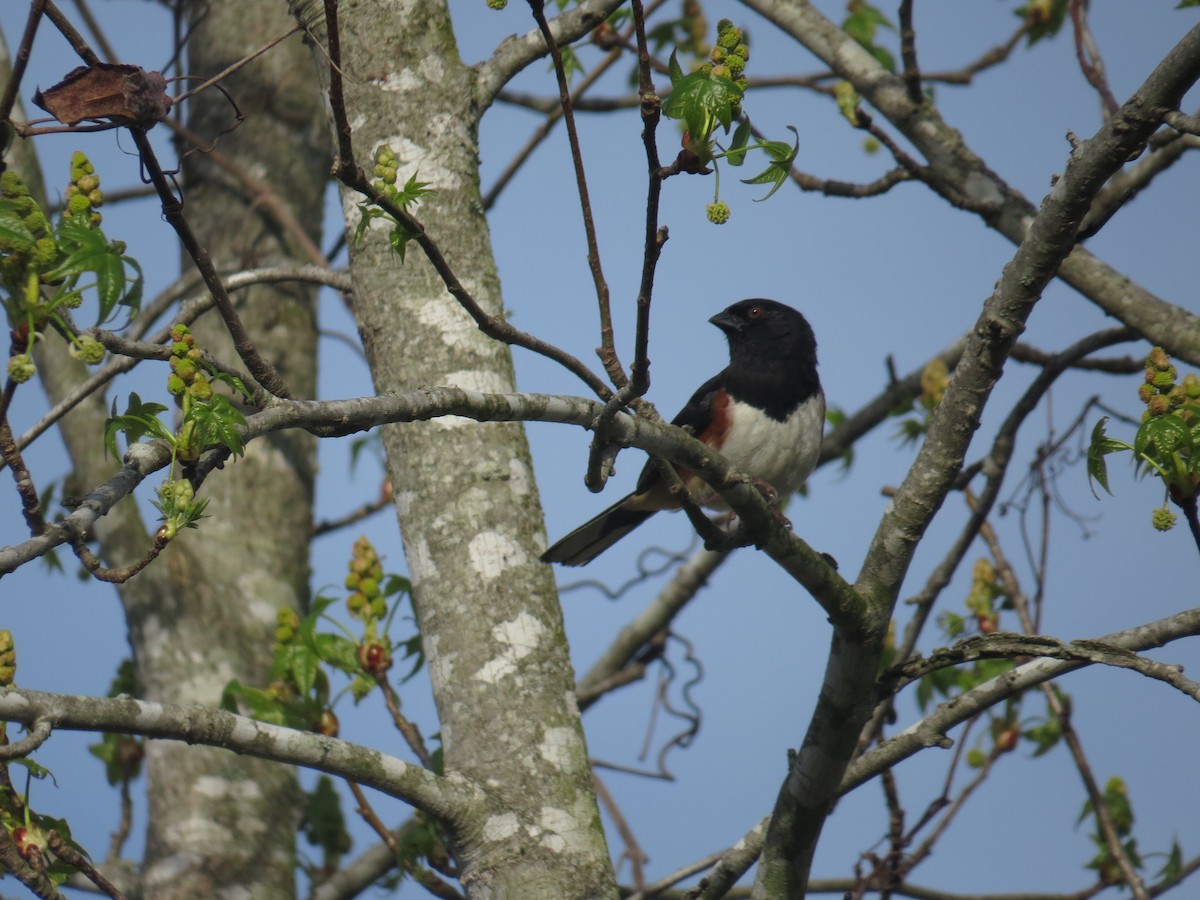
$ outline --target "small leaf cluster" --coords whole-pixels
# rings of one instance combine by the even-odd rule
[[[720,160],[727,160],[731,166],[740,167],[751,150],[762,150],[770,160],[764,170],[742,183],[770,185],[770,191],[759,200],[766,200],[787,180],[798,151],[798,132],[789,126],[796,138],[793,144],[777,141],[760,141],[750,145],[751,129],[749,119],[742,113],[742,100],[749,83],[745,73],[750,51],[743,31],[726,18],[718,22],[717,39],[709,52],[709,59],[692,72],[685,74],[674,51],[670,57],[669,72],[672,88],[662,107],[663,115],[683,122],[683,148],[676,163],[679,170],[694,174],[716,173],[713,202],[706,206],[706,217],[714,224],[725,224],[730,218],[730,206],[720,198]],[[716,140],[717,128],[727,135],[735,120],[739,121],[727,148]]]
[[[1108,417],[1101,418],[1093,428],[1087,463],[1089,482],[1096,482],[1111,494],[1108,480],[1106,457],[1115,452],[1132,452],[1141,474],[1152,473],[1161,480],[1170,501],[1181,508],[1194,510],[1200,490],[1200,379],[1193,372],[1178,382],[1178,372],[1163,349],[1155,346],[1146,359],[1144,383],[1139,388],[1138,397],[1146,405],[1141,424],[1131,444],[1107,436],[1105,429]],[[1158,530],[1169,530],[1175,523],[1175,514],[1165,505],[1153,512],[1152,523]]]
[[[718,22],[718,38],[710,53],[710,59],[688,74],[684,74],[676,52],[672,53],[669,64],[669,74],[672,86],[671,92],[663,104],[662,111],[667,117],[682,121],[685,129],[683,147],[695,156],[697,166],[702,166],[713,158],[713,135],[719,126],[727,134],[734,120],[742,115],[741,101],[748,84],[744,71],[749,55],[749,50],[743,39],[742,31],[726,18]]]
[[[94,291],[98,301],[98,324],[110,320],[120,306],[134,313],[140,305],[143,280],[138,263],[126,254],[123,242],[110,242],[99,228],[100,215],[96,210],[104,200],[93,165],[82,152],[73,154],[65,209],[57,225],[52,225],[19,176],[9,168],[0,177],[0,295],[15,341],[8,367],[9,376],[18,383],[36,375],[30,350],[49,325],[69,340],[71,353],[91,365],[102,361],[104,349],[93,337],[77,334],[67,311],[81,306],[86,292]]]
[[[34,813],[29,804],[28,785],[33,780],[42,780],[51,775],[50,771],[29,757],[0,761],[0,826],[7,830],[22,859],[56,885],[61,884],[76,872],[75,868],[60,860],[49,851],[50,836],[54,834],[83,857],[87,858],[87,853],[72,840],[69,826],[65,821]],[[11,631],[0,629],[0,687],[12,686],[15,675],[16,661],[15,645]],[[24,794],[17,792],[10,769],[14,765],[26,771],[26,789]],[[0,742],[7,743],[6,724],[0,722]]]
[[[674,46],[678,51],[698,60],[709,55],[712,49],[707,40],[708,22],[699,0],[684,0],[679,18],[675,19],[663,20],[647,31],[647,41],[652,53],[658,55],[668,46]],[[632,83],[636,86],[637,80],[636,68],[632,74]]]
[[[305,793],[306,803],[302,829],[308,843],[322,850],[322,863],[318,866],[305,866],[314,884],[318,884],[333,875],[339,868],[342,857],[352,849],[352,838],[348,831],[339,796],[330,777],[322,774],[318,779],[312,791]]]
[[[143,401],[136,392],[131,392],[124,413],[118,414],[115,399],[110,416],[106,421],[104,439],[107,452],[118,458],[116,434],[123,434],[128,445],[145,438],[164,441],[172,450],[172,459],[168,477],[158,489],[153,504],[159,510],[163,524],[155,538],[160,547],[168,543],[184,528],[194,528],[204,515],[207,499],[196,498],[192,480],[178,472],[178,466],[193,466],[209,446],[220,445],[236,456],[244,454],[244,442],[240,430],[246,419],[226,395],[213,391],[212,382],[218,381],[245,395],[249,394],[240,378],[219,371],[206,360],[186,325],[179,323],[171,331],[172,345],[167,390],[174,395],[181,410],[180,428],[173,432],[158,417],[169,408],[161,403]]]
[[[374,153],[374,164],[375,186],[393,204],[406,212],[423,198],[433,193],[428,187],[428,182],[418,181],[415,171],[402,188],[396,186],[400,163],[394,151],[386,145],[381,145]],[[390,224],[389,242],[393,250],[404,262],[407,244],[418,235],[380,207],[367,203],[359,204],[361,217],[354,236],[355,243],[361,243],[364,235],[372,220],[381,219]]]
[[[89,752],[104,763],[106,778],[110,786],[117,786],[134,780],[140,776],[144,757],[144,739],[130,734],[102,733],[101,741],[88,746]],[[121,663],[110,685],[108,697],[135,696],[140,694],[133,659],[126,658]]]
[[[1143,861],[1138,851],[1136,839],[1131,835],[1135,818],[1125,782],[1118,776],[1112,776],[1105,785],[1103,803],[1127,858],[1135,869],[1143,868]],[[1108,885],[1122,884],[1125,879],[1100,826],[1097,817],[1096,828],[1091,837],[1098,850],[1097,854],[1086,866],[1098,872],[1101,882]],[[1087,818],[1096,816],[1095,806],[1090,798],[1084,804],[1077,822],[1081,823]]]
[[[14,637],[9,629],[0,629],[0,688],[11,687],[14,683],[16,667],[16,655]]]
[[[950,373],[944,361],[939,358],[929,360],[922,372],[920,380],[920,393],[914,401],[891,412],[895,416],[905,416],[915,410],[918,414],[902,419],[896,435],[904,445],[914,443],[927,433],[932,414],[943,398],[950,382]]]
[[[1069,5],[1069,0],[1030,0],[1015,10],[1015,15],[1023,20],[1028,28],[1027,46],[1031,46],[1043,39],[1055,36],[1065,20]]]
[[[880,29],[896,32],[895,26],[879,9],[864,0],[851,0],[847,5],[848,13],[842,24],[842,29],[873,56],[886,70],[896,73],[896,64],[894,54],[876,42]]]
[[[266,689],[245,686],[234,680],[226,687],[222,703],[228,709],[237,710],[240,703],[253,717],[273,723],[335,736],[340,726],[333,710],[337,698],[348,691],[357,704],[385,678],[397,650],[403,650],[404,658],[416,658],[412,669],[401,681],[408,681],[423,663],[418,636],[394,643],[388,634],[404,596],[412,592],[408,580],[396,575],[385,576],[377,552],[364,536],[355,542],[348,568],[346,605],[351,617],[362,625],[357,635],[326,613],[338,600],[332,596],[318,596],[305,616],[287,608],[278,610],[274,642],[274,660]],[[341,672],[349,681],[336,698],[331,692],[330,671]],[[336,631],[318,630],[322,624],[333,625]]]

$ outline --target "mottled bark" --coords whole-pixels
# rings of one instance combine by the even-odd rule
[[[288,434],[253,444],[245,457],[207,481],[202,495],[211,499],[201,531],[183,534],[155,563],[120,589],[144,695],[163,702],[216,705],[229,678],[260,682],[267,670],[276,608],[302,605],[307,597],[307,556],[316,442],[304,435]],[[142,895],[158,898],[213,897],[287,898],[294,895],[294,843],[299,795],[292,770],[216,749],[150,742],[147,748],[149,819]],[[282,200],[315,237],[319,232],[324,165],[313,146],[323,147],[319,96],[312,84],[307,52],[295,38],[229,83],[248,119],[238,131],[221,139],[220,153],[278,191]],[[186,216],[220,265],[236,267],[296,253],[246,191],[202,156],[193,155],[185,168]],[[315,384],[314,293],[285,286],[262,288],[239,295],[247,324],[301,396],[312,396]],[[195,4],[189,66],[192,73],[213,74],[291,24],[283,4]],[[62,433],[74,466],[68,489],[84,489],[105,480],[114,469],[100,447],[107,402],[94,396],[65,417]],[[100,555],[108,565],[126,565],[146,553],[152,532],[129,501],[96,524]],[[53,340],[40,348],[42,381],[54,403],[88,374]],[[219,94],[211,92],[188,103],[189,128],[210,138],[229,124],[233,112]],[[236,360],[217,322],[195,328],[200,343],[225,360]]]
[[[295,431],[249,447],[246,456],[208,480],[202,493],[211,500],[200,533],[184,535],[149,580],[135,579],[124,594],[134,648],[147,698],[168,702],[216,704],[229,678],[261,684],[268,669],[276,609],[306,603],[315,455],[315,440]],[[294,895],[294,836],[300,813],[298,788],[291,769],[214,750],[151,741],[147,749],[150,813],[144,875],[145,895],[163,898],[212,896],[287,897]],[[297,38],[261,58],[225,84],[248,118],[238,130],[222,136],[217,150],[235,166],[276,191],[293,216],[318,235],[323,185],[319,135],[320,101],[309,76],[306,52]],[[192,154],[185,162],[186,217],[222,271],[302,255],[242,183],[203,154]],[[300,397],[315,393],[315,294],[309,287],[260,286],[237,294],[239,310],[260,351],[276,365]],[[216,73],[289,25],[283,4],[192,3],[188,9],[193,28],[188,47],[188,71],[206,76]],[[210,140],[231,125],[232,110],[219,92],[207,92],[189,103],[187,125],[198,136]],[[211,312],[192,329],[199,343],[226,361],[237,359],[220,320]]]
[[[564,631],[551,570],[537,560],[545,541],[542,516],[523,428],[513,423],[479,425],[451,417],[383,428],[384,444],[440,721],[447,771],[467,776],[486,789],[490,801],[467,821],[453,822],[464,883],[471,897],[615,897],[613,876],[592,787]],[[501,310],[501,296],[478,186],[476,74],[460,60],[445,5],[435,0],[413,4],[369,0],[341,4],[343,66],[357,162],[370,172],[375,149],[387,144],[400,159],[399,184],[414,173],[437,192],[415,210],[461,279],[490,313]],[[381,226],[352,251],[355,311],[378,392],[444,383],[486,391],[512,391],[513,373],[508,348],[482,336],[413,244],[404,263],[391,251]],[[356,194],[343,197],[350,229],[357,225]]]

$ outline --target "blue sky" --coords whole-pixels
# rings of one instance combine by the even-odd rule
[[[851,412],[885,386],[888,355],[900,374],[913,370],[969,328],[1014,248],[971,215],[952,208],[915,183],[870,200],[828,199],[786,187],[767,202],[727,173],[721,191],[734,213],[721,228],[704,220],[712,179],[676,177],[665,184],[661,220],[672,232],[660,263],[653,317],[651,398],[669,415],[724,362],[724,340],[706,319],[741,296],[772,296],[807,314],[819,339],[822,379],[831,406]],[[676,782],[603,775],[650,856],[651,879],[734,842],[773,804],[789,748],[801,740],[827,653],[829,630],[817,605],[762,556],[742,550],[676,623],[704,665],[704,679],[691,693],[705,715],[697,741],[667,759]],[[1053,512],[1044,631],[1067,638],[1097,636],[1197,605],[1196,556],[1185,527],[1161,536],[1148,526],[1162,493],[1118,462],[1110,472],[1115,498],[1094,499],[1077,457],[1056,471],[1055,492],[1079,519]],[[1034,761],[1024,746],[1003,762],[914,881],[955,890],[1071,890],[1087,885],[1088,828],[1074,826],[1085,795],[1063,748]],[[1200,852],[1192,808],[1200,783],[1191,752],[1200,736],[1194,705],[1167,688],[1126,672],[1089,670],[1061,683],[1074,698],[1076,721],[1099,779],[1118,773],[1130,784],[1142,853],[1166,850],[1177,835],[1186,853]],[[515,323],[589,360],[598,341],[594,298],[562,130],[543,145],[496,203],[490,218],[506,303]],[[1099,126],[1099,102],[1080,74],[1068,32],[1026,50],[966,88],[938,87],[941,113],[994,170],[1036,203],[1066,162],[1068,130],[1086,138]],[[31,566],[3,580],[1,625],[16,633],[23,686],[74,693],[102,693],[126,647],[114,591]],[[636,113],[579,117],[601,245],[618,321],[618,349],[630,360],[644,202],[644,165]],[[1194,275],[1194,214],[1200,165],[1187,158],[1090,241],[1088,248],[1166,300],[1200,311]],[[789,513],[798,533],[854,576],[886,501],[880,489],[899,483],[913,457],[888,422],[858,447],[851,470],[821,469]],[[799,168],[822,177],[865,182],[889,168],[885,157],[868,155],[826,97],[789,90],[750,92],[745,109],[774,138],[800,133]],[[1197,17],[1164,0],[1096,5],[1091,20],[1115,95],[1123,101]],[[581,484],[589,435],[577,429],[535,424],[529,428],[551,538],[559,536],[629,488],[643,462],[635,450],[622,456],[608,496],[592,497]],[[101,855],[117,816],[116,799],[101,787],[100,763],[80,756],[88,737],[58,734],[38,756],[55,770],[59,788],[39,784],[34,800],[49,813],[67,816],[84,846]],[[1014,1],[923,0],[915,6],[924,69],[958,68],[1005,39],[1015,26]],[[1004,499],[1019,500],[1017,481],[1048,428],[1061,433],[1092,394],[1135,414],[1137,378],[1068,375],[1024,426]],[[660,716],[649,760],[637,761],[651,712],[652,683],[604,700],[586,716],[591,754],[623,765],[650,766],[673,726]],[[886,831],[878,786],[872,782],[839,803],[817,857],[817,877],[845,876]],[[663,582],[657,578],[612,601],[586,586],[563,596],[576,667],[582,671]],[[150,295],[174,278],[175,244],[153,208],[131,204],[106,211],[105,229],[146,266]],[[124,60],[157,69],[167,60],[168,20],[142,1],[116,0],[100,7]],[[1052,351],[1113,322],[1065,285],[1053,284],[1035,311],[1024,339]],[[110,134],[39,139],[50,186],[64,184],[71,150],[87,149],[109,189],[137,183],[129,141]],[[725,15],[748,27],[752,40],[750,75],[817,70],[813,57],[737,4],[710,3],[710,22]],[[368,461],[350,475],[344,441],[323,443],[318,515],[331,517],[375,495],[379,474]],[[314,546],[314,588],[340,583],[351,541],[362,530],[374,539],[390,571],[404,570],[394,519],[385,512],[358,529],[322,539]],[[461,51],[471,61],[485,57],[506,35],[532,27],[524,3],[494,14],[479,3],[454,2]],[[652,544],[679,550],[690,540],[683,516],[660,516],[585,572],[614,586],[633,576],[639,552]],[[528,111],[496,105],[483,121],[481,149],[485,190],[540,120]],[[912,822],[939,791],[951,754],[931,750],[899,767],[901,793]],[[322,342],[321,397],[354,396],[370,390],[365,365],[334,339]],[[902,595],[915,594],[965,519],[960,498],[952,497],[922,546]],[[1035,370],[1010,362],[968,457],[976,458]],[[354,710],[340,710],[344,737],[399,749],[376,697]],[[582,386],[551,363],[517,352],[518,382],[523,391],[579,393]],[[45,27],[24,88],[50,85],[76,64]],[[1015,506],[995,521],[1027,590],[1032,588]],[[34,474],[40,481],[62,476],[66,462],[55,439],[40,441]],[[0,544],[22,540],[16,495],[0,490]],[[424,685],[406,688],[405,703],[427,733],[436,730]],[[34,390],[22,390],[11,418],[19,434],[45,406]],[[519,88],[551,96],[553,80],[541,61],[518,77]],[[337,299],[322,298],[322,327],[354,334]],[[0,25],[13,48],[23,19],[23,3],[0,7]],[[1194,639],[1154,654],[1196,668],[1200,652]],[[942,601],[959,608],[969,586],[969,565]],[[597,95],[626,90],[624,64]],[[899,728],[916,720],[915,704],[902,698]],[[664,122],[659,144],[668,159],[675,139]],[[841,18],[841,3],[819,3],[830,17]],[[398,818],[403,807],[382,800],[379,806]],[[1043,709],[1031,696],[1026,716]]]

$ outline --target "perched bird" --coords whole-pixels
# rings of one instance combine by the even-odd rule
[[[698,439],[723,454],[736,468],[771,487],[780,499],[801,488],[819,458],[825,415],[825,401],[817,371],[816,342],[810,325],[801,313],[777,301],[749,298],[732,305],[709,320],[728,336],[730,365],[699,388],[671,423],[691,430]],[[540,558],[545,562],[577,566],[586,564],[660,510],[680,508],[652,460],[641,472],[635,491],[553,544]],[[680,477],[704,505],[720,506],[720,496],[691,473],[681,469]]]

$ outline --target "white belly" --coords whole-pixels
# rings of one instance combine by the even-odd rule
[[[819,459],[825,412],[823,398],[818,394],[804,403],[785,421],[781,422],[746,404],[736,402],[731,405],[732,421],[721,452],[741,471],[774,487],[781,499],[791,494],[803,485]]]

